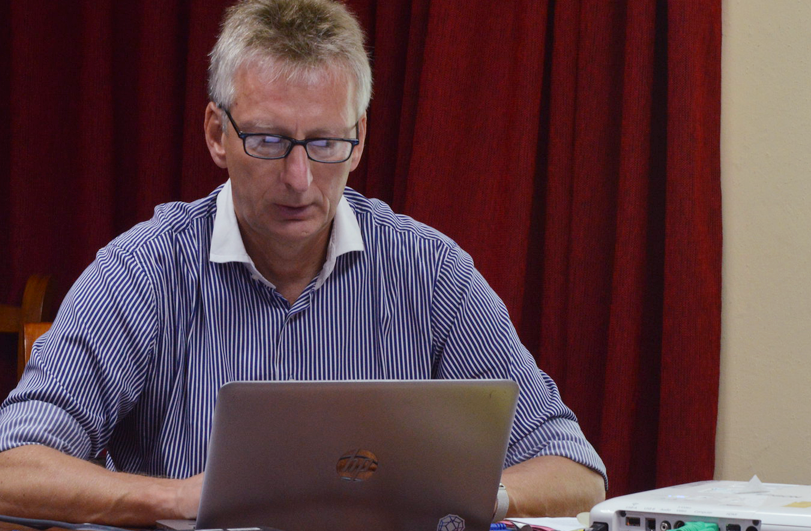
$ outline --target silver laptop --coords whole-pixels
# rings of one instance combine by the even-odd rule
[[[196,529],[266,527],[287,531],[336,529],[341,530],[392,530],[489,531],[519,388],[514,382],[501,380],[424,380],[420,381],[263,382],[232,382],[219,389]]]

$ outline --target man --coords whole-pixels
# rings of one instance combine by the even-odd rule
[[[38,343],[19,386],[0,409],[0,514],[144,526],[162,518],[196,517],[214,400],[219,387],[230,380],[405,378],[512,378],[522,387],[503,478],[509,497],[509,515],[575,514],[604,498],[604,467],[559,396],[554,383],[538,369],[518,339],[502,303],[474,268],[470,257],[447,237],[345,187],[349,172],[357,167],[365,146],[371,75],[359,25],[342,5],[328,0],[247,0],[230,9],[210,62],[210,102],[205,113],[205,137],[213,161],[229,171],[229,181],[199,202],[159,205],[152,220],[138,225],[103,248],[66,297],[51,331]],[[107,449],[107,470],[84,461]]]

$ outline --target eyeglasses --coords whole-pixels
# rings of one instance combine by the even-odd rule
[[[359,139],[329,138],[313,138],[301,140],[282,135],[265,133],[248,133],[242,132],[227,109],[221,107],[228,117],[238,136],[242,139],[245,153],[252,157],[269,160],[282,159],[287,157],[296,145],[303,146],[309,159],[316,162],[332,164],[344,162],[349,159],[354,149],[359,143]],[[355,127],[358,136],[358,122]]]

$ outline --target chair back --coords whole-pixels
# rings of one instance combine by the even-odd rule
[[[5,305],[0,305],[0,333],[17,334],[18,341],[17,356],[17,372],[18,380],[21,375],[27,359],[25,353],[25,323],[40,322],[51,317],[50,313],[53,294],[53,282],[50,276],[33,275],[28,278],[24,292],[21,306]]]
[[[32,322],[24,324],[24,364],[26,364],[30,358],[34,342],[42,335],[50,329],[52,322]],[[18,378],[21,376],[21,371],[19,371]]]

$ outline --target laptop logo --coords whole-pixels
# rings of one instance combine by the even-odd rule
[[[342,480],[351,481],[364,481],[369,479],[376,471],[378,467],[378,460],[376,455],[370,451],[362,449],[355,449],[347,452],[339,458],[336,468],[338,474]]]

